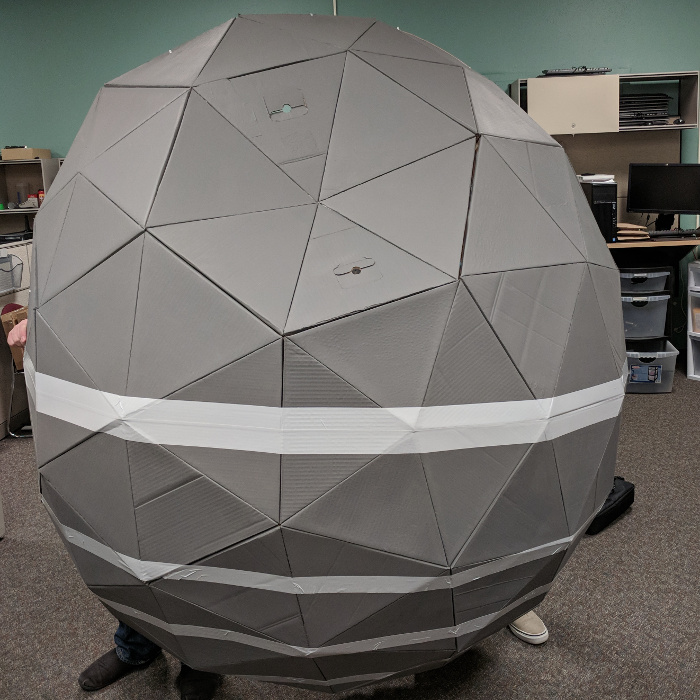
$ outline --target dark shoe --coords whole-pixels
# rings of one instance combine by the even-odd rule
[[[103,688],[113,683],[123,677],[135,671],[142,670],[152,663],[152,659],[139,665],[129,664],[122,661],[117,657],[116,649],[112,649],[99,658],[81,673],[78,679],[78,682],[81,688],[86,691],[95,691]]]
[[[177,684],[180,688],[181,700],[211,700],[214,696],[222,681],[222,677],[218,674],[196,670],[182,663],[180,673],[177,679]]]

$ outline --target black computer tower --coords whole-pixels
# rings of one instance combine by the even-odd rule
[[[616,239],[617,225],[617,183],[581,183],[582,188],[594,215],[602,234],[607,242],[612,242]]]

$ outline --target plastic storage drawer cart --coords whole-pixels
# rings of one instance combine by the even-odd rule
[[[627,353],[628,370],[627,393],[667,393],[672,391],[673,379],[676,361],[679,351],[668,341],[664,341],[664,351],[654,351],[654,344],[649,345],[651,351],[639,350],[632,351],[628,349]]]
[[[688,322],[687,345],[687,375],[689,379],[700,380],[700,261],[692,262],[688,265]]]
[[[663,292],[670,289],[671,268],[639,268],[631,269],[620,269],[621,293],[631,293],[638,296],[641,293],[647,294],[653,292]]]
[[[621,296],[625,338],[650,338],[664,336],[668,301],[671,295],[667,293],[655,295],[649,295]]]

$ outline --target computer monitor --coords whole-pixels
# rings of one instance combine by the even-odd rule
[[[630,163],[629,167],[627,212],[651,212],[660,214],[655,225],[657,230],[671,229],[675,214],[700,214],[700,164],[656,163]]]

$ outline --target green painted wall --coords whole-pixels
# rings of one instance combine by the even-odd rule
[[[0,21],[3,28],[0,55],[0,145],[13,143],[49,147],[58,155],[64,156],[98,88],[107,81],[239,13],[292,12],[332,13],[332,0],[201,0],[196,2],[181,0],[61,0],[36,0],[31,3],[0,0]],[[504,87],[515,78],[535,76],[544,68],[578,65],[608,65],[617,73],[700,69],[700,10],[696,0],[493,0],[484,3],[471,0],[338,0],[338,14],[372,16],[438,44]],[[695,160],[697,156],[697,130],[684,132],[684,160]]]

